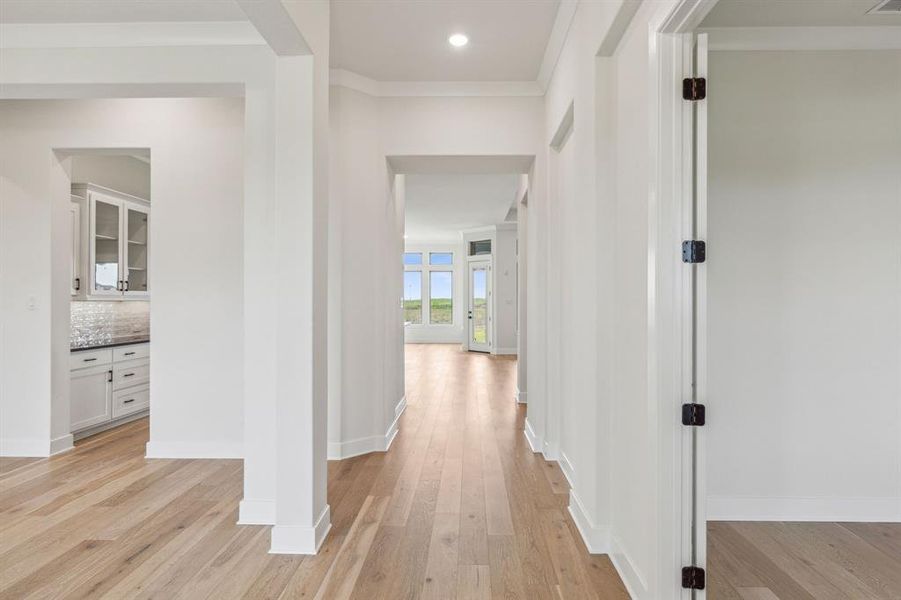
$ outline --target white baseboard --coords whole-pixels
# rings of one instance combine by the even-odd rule
[[[596,526],[586,510],[577,493],[571,489],[570,492],[570,501],[568,509],[586,546],[591,554],[608,554],[610,551],[609,530],[603,527]]]
[[[73,449],[73,436],[69,433],[51,440],[41,439],[13,438],[6,438],[0,439],[0,456],[7,457],[21,457],[44,458],[66,452]]]
[[[518,351],[516,347],[512,348],[495,348],[492,353],[498,355],[517,355]]]
[[[271,531],[271,539],[270,554],[289,554],[312,555],[317,553],[331,528],[330,517],[330,506],[326,505],[314,525],[310,527],[287,525],[275,525]]]
[[[401,416],[406,408],[406,399],[404,395],[395,407],[395,417],[384,434],[355,439],[344,442],[329,442],[327,450],[328,460],[341,460],[374,452],[383,452],[388,450],[393,442],[399,430],[398,425]]]
[[[558,463],[571,488],[575,488],[575,470],[571,462],[562,449],[559,453]]]
[[[524,392],[517,390],[515,394],[514,398],[517,403],[523,404],[527,404],[527,392]]]
[[[559,461],[559,445],[554,443],[548,442],[547,440],[543,440],[542,449],[541,451],[545,459],[549,461]]]
[[[146,457],[164,459],[238,459],[243,458],[243,448],[241,443],[215,442],[171,442],[149,441],[146,446]]]
[[[73,435],[69,433],[54,439],[50,441],[49,452],[51,456],[63,453],[73,449],[74,447],[74,442]]]
[[[612,562],[630,597],[634,599],[644,598],[648,598],[648,588],[646,580],[629,555],[622,543],[616,535],[610,535],[610,550],[609,555]]]
[[[377,435],[340,442],[328,442],[327,456],[328,460],[341,460],[373,452],[385,451],[386,439],[384,435]]]
[[[275,525],[275,509],[276,505],[274,500],[258,499],[242,499],[239,504],[239,516],[237,524],[242,525]]]
[[[541,439],[535,432],[527,417],[525,420],[524,434],[531,449],[535,453],[540,452],[543,444]]]
[[[37,458],[50,456],[48,440],[40,439],[8,438],[4,438],[0,440],[0,456],[7,457],[33,457]]]
[[[712,496],[707,498],[707,521],[790,521],[813,522],[901,522],[901,498],[883,497],[734,497]]]

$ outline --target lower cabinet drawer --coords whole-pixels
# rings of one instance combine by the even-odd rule
[[[112,362],[112,351],[107,348],[96,350],[86,350],[70,352],[70,370],[94,367]]]
[[[113,368],[113,386],[115,390],[145,384],[149,382],[149,358],[144,360],[125,362],[127,363],[114,363]]]
[[[114,392],[112,404],[112,418],[114,419],[134,413],[149,408],[149,385],[121,390]]]

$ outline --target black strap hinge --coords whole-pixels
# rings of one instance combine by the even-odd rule
[[[697,101],[706,99],[706,79],[701,77],[699,78],[687,78],[683,79],[683,89],[682,94],[684,100],[693,101]]]
[[[706,410],[704,404],[689,403],[682,405],[682,424],[685,426],[704,426],[706,423]]]
[[[705,589],[706,578],[704,569],[694,566],[688,566],[682,568],[682,588],[689,589],[694,589],[701,590]]]
[[[688,240],[682,242],[682,259],[684,263],[694,264],[699,263],[704,263],[706,260],[706,244],[704,241],[696,240]]]

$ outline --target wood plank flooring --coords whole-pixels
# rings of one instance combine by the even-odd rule
[[[0,598],[273,599],[401,599],[416,598],[479,599],[615,599],[629,598],[607,556],[589,556],[567,511],[567,485],[559,468],[529,451],[522,433],[525,410],[513,402],[516,361],[460,352],[457,346],[407,345],[407,410],[400,422],[400,431],[390,451],[329,463],[329,497],[333,527],[319,554],[311,557],[268,555],[269,528],[236,525],[238,502],[243,491],[240,460],[148,460],[143,457],[149,430],[144,419],[81,441],[67,454],[43,460],[4,460],[0,465]]]
[[[901,600],[901,524],[873,523],[709,522],[708,527],[708,553],[709,599],[717,600]]]

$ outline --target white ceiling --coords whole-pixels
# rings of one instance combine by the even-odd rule
[[[247,18],[234,0],[0,0],[0,23],[98,23],[243,21]]]
[[[867,14],[869,10],[878,4],[880,0],[720,0],[703,21],[702,27],[745,27],[856,26],[890,26],[901,25],[901,15]]]
[[[462,230],[502,223],[514,204],[521,177],[516,174],[493,174],[459,175],[407,175],[405,179],[405,233],[408,241],[459,241]]]
[[[378,81],[536,81],[560,0],[331,0],[331,67],[349,70]],[[465,33],[471,39],[467,46],[457,49],[448,45],[447,36],[457,32]]]

